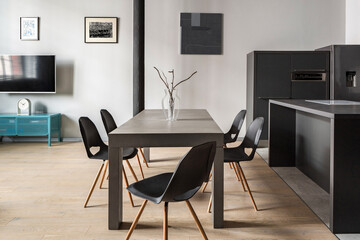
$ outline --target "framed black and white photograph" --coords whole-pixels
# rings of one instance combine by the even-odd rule
[[[118,42],[117,35],[117,26],[118,18],[116,17],[85,17],[85,43],[116,43]]]
[[[39,17],[21,17],[20,20],[20,39],[23,40],[39,40]]]

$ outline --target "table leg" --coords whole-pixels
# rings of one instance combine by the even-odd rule
[[[212,210],[213,226],[215,228],[221,228],[223,227],[224,219],[224,152],[223,147],[217,147],[213,167],[213,178],[212,191],[213,212]]]
[[[118,147],[111,147],[110,143],[109,152],[109,179],[108,204],[109,202],[108,211],[108,229],[113,230],[119,229],[122,222],[123,212],[123,207],[122,190],[123,190],[122,183],[122,163],[123,149]]]
[[[146,160],[148,161],[146,162],[150,162],[150,148],[142,148],[143,150],[144,155]]]

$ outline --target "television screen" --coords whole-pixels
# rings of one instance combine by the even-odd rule
[[[0,55],[0,92],[19,93],[55,93],[56,78],[55,73],[55,55]]]

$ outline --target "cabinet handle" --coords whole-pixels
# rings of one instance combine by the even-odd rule
[[[46,123],[46,120],[31,120],[30,123]]]

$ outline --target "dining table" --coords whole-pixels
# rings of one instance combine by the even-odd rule
[[[177,118],[174,122],[166,120],[162,109],[145,109],[123,124],[114,130],[109,135],[109,175],[108,208],[108,228],[111,230],[119,229],[123,221],[123,216],[126,212],[123,207],[123,194],[122,169],[123,147],[133,147],[137,148],[142,147],[146,148],[157,147],[192,147],[207,142],[216,141],[216,152],[213,166],[212,189],[212,200],[213,204],[212,209],[212,220],[214,228],[222,228],[224,223],[224,157],[223,144],[224,134],[207,110],[203,109],[181,109]]]

